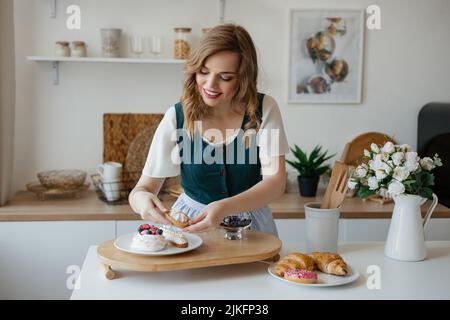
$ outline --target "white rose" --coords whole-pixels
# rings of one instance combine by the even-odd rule
[[[380,151],[379,147],[374,143],[372,143],[371,146],[370,145],[372,151],[376,153],[379,153]]]
[[[409,160],[405,162],[404,165],[407,169],[408,171],[413,172],[417,170],[419,166],[419,162],[415,160]]]
[[[393,162],[390,160],[385,163],[383,163],[383,169],[388,175],[392,170]]]
[[[364,149],[364,156],[369,157],[370,157],[370,151],[369,151],[366,149]]]
[[[369,161],[369,168],[374,171],[381,169],[383,169],[385,164],[384,164],[382,160],[382,156],[381,154],[377,154],[374,158],[373,160]]]
[[[393,163],[397,166],[400,165],[405,157],[405,154],[402,152],[395,152],[392,156]]]
[[[356,168],[356,174],[358,178],[364,178],[367,174],[368,171],[366,170],[368,169],[361,165]]]
[[[382,151],[389,154],[393,153],[395,151],[395,147],[393,143],[389,141],[388,142],[387,141],[383,147],[382,146]]]
[[[394,169],[393,178],[396,180],[400,182],[404,180],[409,176],[410,172],[406,167],[397,167]]]
[[[404,185],[401,182],[394,180],[389,184],[388,188],[388,192],[392,195],[397,195],[403,193],[404,193],[405,189]]]
[[[413,172],[417,170],[419,166],[419,158],[417,154],[417,152],[406,152],[405,157],[406,161],[404,164],[405,167],[411,172]]]
[[[413,152],[409,151],[411,152],[406,152],[405,157],[407,161],[419,161],[417,152]]]
[[[420,166],[425,170],[430,171],[435,168],[435,166],[433,161],[434,160],[429,157],[424,157],[424,158],[420,160]]]
[[[398,147],[404,152],[408,152],[411,151],[411,147],[407,144],[403,144]]]
[[[349,179],[348,182],[348,188],[352,190],[356,188],[357,182],[355,180],[351,179]]]
[[[377,170],[375,173],[377,179],[380,180],[384,180],[382,179],[386,178],[387,175],[385,171],[383,170]]]
[[[372,176],[371,178],[370,176],[368,180],[369,190],[376,190],[379,186],[378,181],[376,177]]]

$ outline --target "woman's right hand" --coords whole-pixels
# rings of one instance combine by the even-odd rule
[[[150,192],[142,191],[137,191],[133,196],[132,200],[133,204],[132,208],[138,213],[140,214],[142,219],[151,221],[155,223],[170,224],[168,225],[172,224],[165,218],[164,213],[169,212],[155,194]]]

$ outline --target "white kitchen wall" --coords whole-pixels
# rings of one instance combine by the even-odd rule
[[[450,101],[450,87],[448,79],[450,68],[448,32],[450,28],[450,1],[446,0],[303,0],[227,0],[226,20],[242,24],[252,35],[258,50],[261,70],[260,90],[274,96],[280,105],[290,144],[296,143],[308,149],[319,143],[339,155],[345,143],[361,132],[375,130],[391,134],[400,142],[416,145],[417,115],[420,108],[429,101]],[[170,65],[91,64],[63,63],[60,67],[60,85],[53,86],[50,64],[28,61],[24,58],[29,55],[52,55],[55,40],[82,40],[88,43],[89,55],[98,56],[100,52],[100,27],[121,27],[126,34],[163,35],[165,42],[165,55],[170,57],[172,53],[173,26],[192,26],[196,42],[203,27],[213,26],[217,20],[216,0],[58,0],[57,19],[49,19],[50,7],[48,0],[15,0],[17,97],[14,178],[14,191],[23,189],[26,183],[35,179],[36,172],[49,169],[78,168],[92,172],[101,159],[103,138],[102,115],[108,112],[139,112],[148,113],[163,112],[178,100],[181,93],[182,66]],[[286,103],[289,13],[289,8],[365,8],[373,3],[381,7],[382,30],[365,32],[363,103],[355,105],[292,105]],[[72,31],[66,28],[66,8],[72,4],[80,5],[82,12],[82,30]],[[124,47],[124,55],[130,51]]]

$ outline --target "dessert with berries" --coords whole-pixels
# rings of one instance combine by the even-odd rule
[[[155,226],[147,224],[143,224],[139,226],[138,231],[134,236],[132,240],[132,245],[131,243],[132,248],[140,251],[153,252],[160,251],[166,248],[168,241],[163,235],[163,230]]]

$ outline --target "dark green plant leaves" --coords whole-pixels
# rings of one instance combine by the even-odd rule
[[[322,151],[322,146],[316,146],[309,155],[300,148],[294,143],[294,147],[290,149],[295,157],[295,161],[287,160],[285,161],[297,170],[300,176],[309,177],[319,176],[323,174],[329,170],[330,166],[323,163],[328,160],[335,155],[327,155],[328,151]]]

